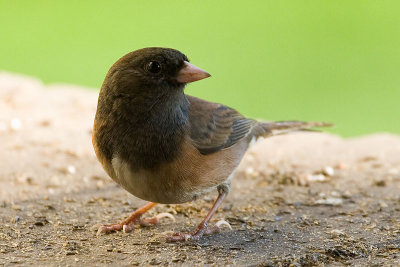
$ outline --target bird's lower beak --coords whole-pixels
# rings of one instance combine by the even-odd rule
[[[200,80],[206,78],[210,77],[211,75],[205,71],[186,61],[185,60],[183,68],[179,71],[177,76],[176,79],[179,83],[188,83]]]

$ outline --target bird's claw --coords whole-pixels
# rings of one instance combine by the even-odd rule
[[[120,223],[116,223],[118,224],[107,225],[97,224],[92,227],[92,230],[96,231],[97,230],[96,236],[99,236],[104,233],[108,233],[113,231],[117,231],[123,229],[124,225]]]
[[[161,213],[157,215],[156,216],[151,218],[147,218],[140,220],[139,224],[142,226],[146,226],[153,225],[157,224],[162,218],[169,218],[174,222],[175,222],[175,218],[172,214],[168,213]]]
[[[200,239],[203,235],[209,235],[213,234],[218,233],[221,231],[221,226],[225,225],[226,226],[231,230],[233,230],[229,223],[228,222],[224,220],[219,220],[214,227],[210,227],[210,228],[205,226],[197,228],[196,230],[190,233],[184,233],[180,232],[174,233],[171,236],[167,237],[166,241],[170,243],[175,242],[179,242],[196,241]]]
[[[158,223],[160,219],[165,218],[165,217],[169,218],[173,221],[175,221],[175,217],[172,214],[168,213],[161,213],[155,216],[156,217],[142,219],[138,218],[137,219],[126,222],[119,223],[108,225],[97,224],[91,227],[93,228],[90,229],[97,231],[96,235],[98,236],[102,234],[103,233],[109,233],[109,232],[122,230],[124,233],[128,233],[135,229],[136,226],[145,226],[154,225]]]
[[[128,225],[123,225],[122,231],[125,233],[129,233],[131,231],[130,226],[128,229]]]
[[[100,234],[103,233],[104,229],[104,225],[98,223],[98,224],[93,225],[90,229],[92,231],[96,231],[96,236],[102,235]]]

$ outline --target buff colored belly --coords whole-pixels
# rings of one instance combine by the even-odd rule
[[[207,192],[205,190],[200,190],[193,186],[189,186],[186,180],[182,177],[177,177],[167,173],[163,173],[162,171],[158,171],[158,173],[153,173],[149,171],[132,171],[128,164],[117,157],[112,160],[112,164],[116,177],[113,179],[120,184],[123,188],[135,196],[144,200],[154,202],[167,204],[178,203],[182,203],[194,200],[200,195]],[[213,189],[215,187],[211,187],[208,191]]]
[[[196,199],[200,196],[214,189],[219,185],[225,182],[229,178],[240,162],[247,147],[247,143],[243,142],[232,147],[209,155],[202,155],[192,146],[187,147],[188,153],[183,157],[178,158],[173,162],[167,163],[151,171],[149,170],[132,171],[128,164],[116,156],[112,161],[112,167],[114,171],[114,175],[113,179],[129,192],[137,197],[148,201],[167,204],[188,202]]]

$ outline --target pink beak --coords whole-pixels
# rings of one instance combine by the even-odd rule
[[[179,71],[177,76],[176,79],[179,83],[188,83],[200,80],[206,78],[210,77],[211,75],[205,71],[186,61],[185,60],[183,68]]]

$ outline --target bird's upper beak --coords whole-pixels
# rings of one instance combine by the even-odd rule
[[[177,76],[176,79],[179,83],[188,83],[200,80],[206,78],[210,77],[211,75],[205,71],[186,61],[185,60],[184,65],[180,71],[179,71]]]

